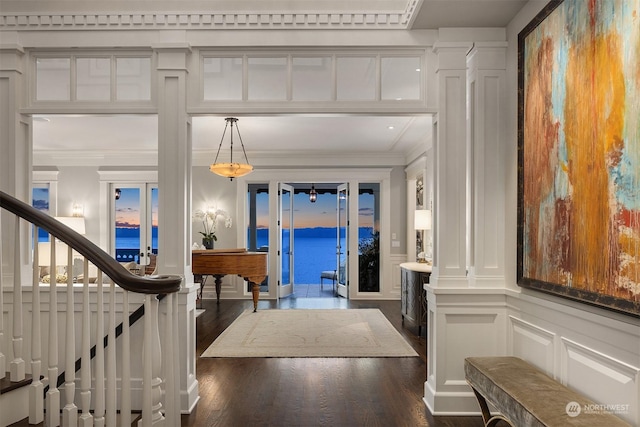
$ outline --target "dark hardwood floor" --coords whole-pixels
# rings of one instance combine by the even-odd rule
[[[426,370],[426,354],[425,339],[416,337],[416,328],[410,324],[402,325],[399,301],[350,301],[340,298],[299,298],[291,297],[279,301],[260,301],[258,309],[321,308],[379,308],[418,353],[420,357],[400,358],[199,358],[201,354],[214,340],[241,312],[253,306],[249,300],[221,300],[219,304],[211,300],[204,300],[203,307],[206,311],[197,318],[197,353],[196,369],[199,388],[200,400],[191,415],[182,415],[182,426],[252,426],[384,426],[479,427],[483,425],[481,417],[432,417],[422,400]]]
[[[483,427],[482,417],[432,417],[422,400],[426,370],[426,350],[425,339],[416,337],[417,328],[410,324],[402,325],[399,301],[349,301],[342,298],[298,298],[294,296],[279,301],[260,301],[258,309],[323,308],[379,308],[418,353],[420,357],[398,358],[199,358],[200,354],[246,309],[252,308],[252,300],[221,300],[219,304],[212,300],[203,301],[202,306],[206,311],[196,319],[197,358],[196,367],[200,399],[192,414],[182,416],[181,425],[187,427],[257,427],[261,426],[290,427],[324,426],[339,427],[379,426],[384,427]],[[29,426],[26,419],[10,426],[15,427]]]

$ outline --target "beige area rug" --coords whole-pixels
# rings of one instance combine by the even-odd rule
[[[380,311],[375,309],[283,309],[281,310],[262,310],[255,313],[250,310],[243,312],[205,351],[200,357],[409,357],[418,355]]]

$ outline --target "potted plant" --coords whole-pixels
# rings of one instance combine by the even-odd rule
[[[216,231],[218,219],[223,219],[226,228],[230,228],[232,225],[232,220],[228,213],[221,209],[216,209],[210,208],[205,211],[201,210],[196,210],[193,215],[193,220],[202,222],[204,230],[199,232],[203,237],[202,240],[202,245],[207,249],[213,249],[215,240],[217,241]]]

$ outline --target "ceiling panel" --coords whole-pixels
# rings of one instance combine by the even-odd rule
[[[421,142],[426,142],[431,134],[431,118],[427,116],[392,116],[288,115],[284,116],[248,116],[238,117],[238,128],[246,150],[254,152],[286,151],[301,151],[334,153],[345,152],[385,152],[404,153],[409,151]],[[133,150],[155,150],[157,145],[157,117],[150,115],[49,115],[34,117],[34,151],[86,151],[91,152]],[[204,116],[192,118],[193,151],[216,151],[220,142],[225,125],[225,116]],[[228,133],[222,148],[228,148],[229,138]]]

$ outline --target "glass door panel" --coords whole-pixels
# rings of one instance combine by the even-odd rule
[[[358,196],[358,292],[380,292],[379,273],[380,265],[380,241],[379,218],[380,214],[379,203],[380,183],[359,183]]]
[[[293,239],[294,235],[293,228],[293,187],[289,185],[280,183],[279,196],[279,216],[278,220],[279,226],[279,246],[278,254],[280,259],[279,266],[280,270],[279,279],[279,297],[284,297],[292,294],[294,290],[294,281],[293,256],[294,250]]]
[[[115,195],[113,215],[113,252],[116,260],[123,263],[134,262],[138,265],[131,271],[137,274],[149,274],[154,273],[158,251],[158,188],[156,184],[120,184],[112,186]]]
[[[139,263],[142,245],[140,232],[142,215],[141,208],[141,195],[143,192],[141,186],[120,186],[114,190],[115,194],[114,213],[114,226],[115,230],[114,247],[116,260],[120,262],[132,262]]]
[[[348,239],[349,235],[348,230],[349,223],[348,218],[349,213],[348,202],[348,184],[343,184],[338,186],[337,191],[337,240],[336,244],[337,280],[337,291],[338,295],[348,298],[348,246]]]

